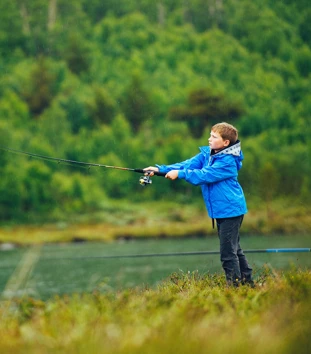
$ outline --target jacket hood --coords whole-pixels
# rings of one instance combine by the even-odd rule
[[[215,158],[222,155],[232,155],[235,159],[237,165],[238,171],[242,166],[242,161],[244,158],[241,148],[241,143],[238,139],[234,144],[232,144],[216,153],[212,154],[212,151],[209,146],[204,146],[200,148],[201,151],[205,153],[210,155],[211,157]]]
[[[217,154],[227,154],[236,156],[240,156],[241,154],[241,144],[239,140],[237,140],[237,142],[231,145],[230,145],[224,149],[218,152]]]

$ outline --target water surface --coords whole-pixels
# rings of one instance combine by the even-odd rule
[[[128,241],[109,243],[55,244],[29,248],[19,248],[12,250],[0,252],[0,290],[5,297],[29,295],[45,299],[57,294],[71,293],[90,292],[94,290],[107,291],[139,286],[155,286],[175,272],[189,272],[197,271],[202,274],[209,273],[222,273],[219,255],[204,255],[128,258],[103,258],[107,256],[119,256],[140,254],[171,253],[199,251],[219,251],[219,242],[217,236],[205,238]],[[259,275],[264,265],[274,269],[287,269],[291,267],[311,268],[311,252],[306,253],[255,253],[247,254],[248,259],[254,270],[255,277]],[[241,243],[243,249],[257,249],[303,247],[311,248],[311,236],[253,236],[242,238]]]

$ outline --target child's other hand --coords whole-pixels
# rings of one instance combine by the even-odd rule
[[[178,178],[178,170],[173,170],[169,172],[168,172],[165,177],[166,178],[171,179],[169,180],[174,180]]]
[[[146,172],[145,175],[149,175],[151,178],[154,174],[153,171],[158,172],[159,172],[159,168],[158,167],[150,166],[149,167],[142,169]],[[149,172],[150,171],[152,172]]]

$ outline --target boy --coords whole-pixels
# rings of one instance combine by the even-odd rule
[[[249,265],[245,256],[240,246],[239,230],[243,220],[244,215],[247,211],[246,203],[243,191],[237,179],[239,170],[242,166],[243,155],[236,127],[224,122],[216,124],[212,127],[209,141],[209,146],[200,147],[200,153],[193,157],[182,162],[169,165],[161,165],[151,166],[143,170],[148,171],[158,171],[166,173],[165,177],[171,180],[179,179],[183,179],[192,184],[201,186],[203,196],[208,213],[212,220],[216,219],[218,234],[220,241],[220,257],[228,285],[238,286],[240,283],[245,284],[254,285],[252,278],[252,269]],[[151,177],[154,172],[150,172]]]

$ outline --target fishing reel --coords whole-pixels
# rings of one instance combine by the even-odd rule
[[[144,187],[149,184],[152,184],[152,180],[151,180],[150,176],[146,175],[148,176],[141,176],[139,180],[140,185]]]

